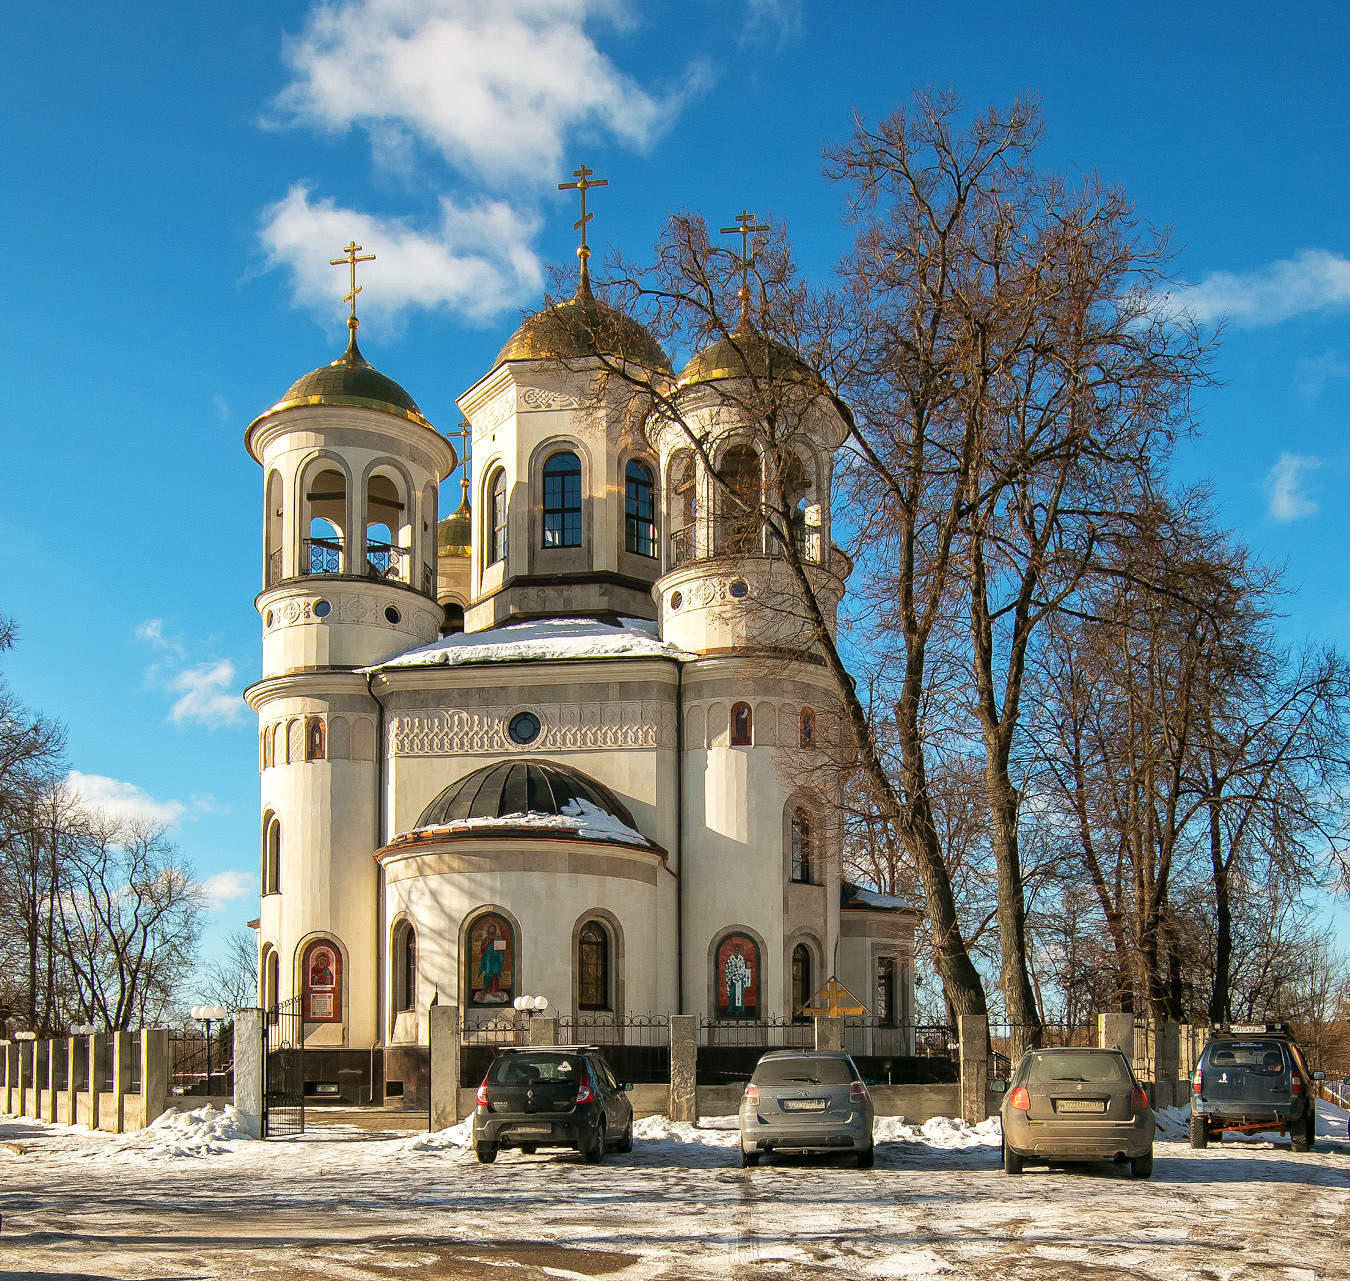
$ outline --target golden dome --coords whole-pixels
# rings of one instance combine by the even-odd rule
[[[769,380],[787,380],[806,383],[815,381],[815,376],[806,364],[788,347],[755,331],[743,322],[733,333],[697,353],[688,363],[677,379],[678,385],[682,387],[719,380],[751,377]]]
[[[588,279],[585,275],[573,299],[548,308],[526,320],[499,352],[495,365],[516,360],[572,359],[601,355],[622,359],[654,371],[669,372],[671,367],[668,357],[645,327],[631,317],[595,297],[591,291]]]
[[[466,557],[470,554],[471,536],[471,512],[466,493],[458,509],[438,523],[437,539],[438,555]]]
[[[390,411],[423,425],[428,425],[415,401],[399,384],[370,365],[360,353],[353,328],[347,349],[339,359],[312,371],[293,383],[278,403],[270,408],[264,416],[297,406],[318,405],[360,406]]]

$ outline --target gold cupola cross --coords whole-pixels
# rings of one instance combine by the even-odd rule
[[[576,181],[558,184],[558,190],[577,190],[580,194],[580,218],[574,225],[574,229],[580,230],[580,244],[577,250],[577,254],[581,262],[580,274],[581,278],[581,289],[585,292],[589,292],[589,275],[588,260],[591,253],[587,237],[587,225],[594,215],[587,211],[587,192],[591,189],[608,185],[608,179],[591,180],[591,176],[594,171],[582,164],[572,172]]]
[[[350,291],[343,300],[350,302],[350,315],[347,323],[354,340],[355,332],[359,324],[356,314],[356,298],[363,288],[356,283],[356,263],[374,261],[376,256],[372,254],[362,256],[361,251],[363,247],[352,240],[343,250],[344,257],[331,259],[329,264],[337,266],[347,264],[350,268]]]
[[[753,257],[752,235],[772,230],[769,226],[756,223],[756,214],[745,209],[733,219],[739,225],[720,229],[720,234],[727,235],[739,234],[742,239],[742,251],[739,258],[742,279],[739,295],[741,310],[737,329],[744,329],[748,324],[748,312],[749,300],[748,277]]]

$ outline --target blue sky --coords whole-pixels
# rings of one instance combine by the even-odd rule
[[[217,897],[212,936],[255,915],[257,866],[255,724],[237,694],[258,673],[261,475],[240,444],[244,427],[297,377],[341,352],[344,274],[326,265],[351,235],[379,256],[363,277],[361,340],[366,356],[407,387],[436,426],[456,429],[455,397],[485,371],[522,311],[538,304],[548,263],[571,263],[575,197],[555,188],[582,159],[611,183],[593,198],[592,243],[642,255],[672,209],[688,207],[723,225],[744,206],[786,222],[806,272],[822,276],[847,246],[839,193],[821,179],[821,146],[847,136],[854,110],[873,120],[926,84],[955,88],[972,111],[1036,92],[1048,125],[1040,163],[1121,182],[1150,221],[1172,226],[1191,303],[1205,316],[1229,316],[1214,389],[1199,404],[1204,433],[1177,460],[1182,477],[1211,482],[1221,513],[1264,557],[1288,565],[1287,636],[1346,643],[1350,600],[1342,569],[1347,537],[1345,399],[1350,387],[1350,196],[1343,137],[1350,110],[1350,11],[1335,5],[1174,5],[710,3],[377,0],[189,6],[145,1],[99,8],[13,7],[7,17],[0,90],[7,126],[0,136],[5,467],[0,472],[0,609],[18,619],[22,638],[4,668],[22,698],[68,724],[71,765],[90,796],[160,813]]]

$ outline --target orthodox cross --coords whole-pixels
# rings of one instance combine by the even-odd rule
[[[460,455],[462,502],[467,502],[470,484],[469,475],[469,465],[471,458],[471,430],[467,421],[462,421],[459,431],[448,434],[461,442],[462,448]]]
[[[739,295],[741,306],[740,326],[747,324],[749,300],[748,276],[753,256],[752,237],[755,233],[768,232],[771,227],[755,223],[757,214],[744,210],[733,220],[739,225],[721,228],[721,234],[726,235],[739,234],[742,239],[742,250],[740,261],[742,280]]]
[[[580,230],[580,243],[577,253],[581,261],[581,278],[584,286],[589,283],[588,261],[590,254],[587,238],[587,225],[594,215],[587,211],[586,193],[590,189],[609,185],[607,179],[591,180],[592,170],[582,164],[572,173],[576,181],[558,184],[558,190],[577,190],[580,194],[581,217],[574,225],[574,229]]]
[[[361,255],[362,246],[357,244],[352,239],[343,251],[344,257],[329,260],[331,265],[339,265],[348,264],[350,268],[350,291],[343,299],[351,304],[348,326],[354,334],[359,323],[356,317],[356,296],[363,290],[356,282],[356,263],[375,260],[375,254]]]

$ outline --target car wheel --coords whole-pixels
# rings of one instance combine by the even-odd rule
[[[1189,1128],[1190,1146],[1194,1149],[1203,1149],[1207,1147],[1209,1140],[1209,1133],[1207,1123],[1204,1117],[1192,1113]]]
[[[480,1163],[491,1163],[496,1160],[497,1152],[497,1148],[496,1144],[489,1142],[480,1142],[475,1145],[475,1152],[477,1159]]]
[[[602,1117],[597,1126],[593,1138],[582,1147],[582,1155],[587,1162],[594,1164],[603,1161],[606,1149],[605,1125]]]
[[[530,1143],[528,1144],[523,1144],[519,1147],[522,1154],[528,1155],[532,1155],[536,1153],[538,1145],[536,1144]]]
[[[1152,1176],[1154,1165],[1154,1156],[1153,1151],[1151,1147],[1148,1152],[1142,1156],[1131,1158],[1130,1165],[1131,1177],[1138,1179],[1146,1179]]]
[[[1020,1175],[1023,1171],[1023,1158],[1007,1145],[1006,1140],[1002,1143],[1002,1160],[1005,1173],[1011,1175]]]
[[[620,1153],[631,1153],[633,1149],[633,1119],[630,1117],[627,1127],[623,1134],[616,1145],[616,1151]]]
[[[743,1145],[740,1149],[740,1163],[743,1168],[749,1168],[757,1166],[760,1161],[760,1153],[756,1152],[748,1152]]]
[[[860,1169],[868,1169],[873,1168],[875,1161],[875,1157],[874,1144],[869,1143],[867,1147],[859,1151],[856,1155],[857,1167]]]
[[[1297,1152],[1304,1152],[1313,1151],[1315,1144],[1315,1115],[1311,1114],[1295,1129],[1291,1130],[1292,1149]]]

